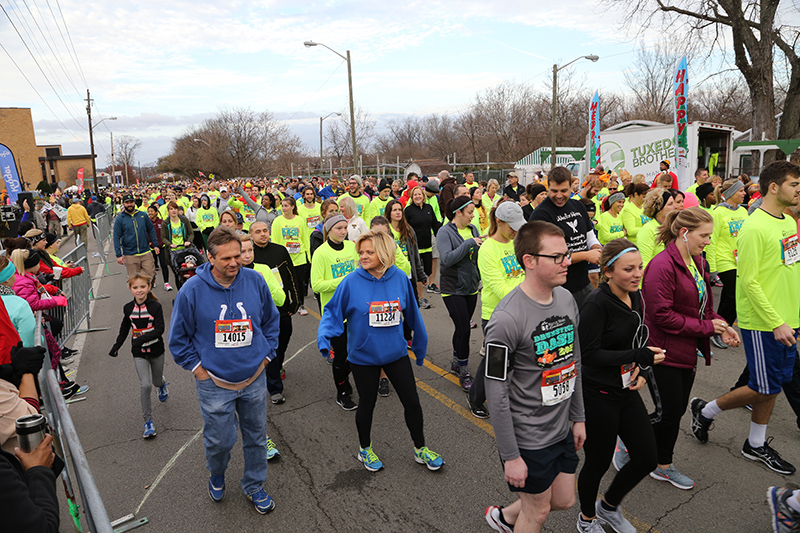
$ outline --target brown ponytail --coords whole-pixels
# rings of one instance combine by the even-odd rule
[[[677,239],[681,228],[685,228],[690,231],[695,230],[700,226],[707,223],[713,223],[713,218],[708,212],[699,207],[694,207],[682,210],[674,210],[667,213],[664,221],[660,227],[657,236],[657,242],[663,243],[665,246]]]

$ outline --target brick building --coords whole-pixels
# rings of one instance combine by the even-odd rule
[[[30,108],[0,108],[0,142],[8,147],[14,156],[20,178],[26,190],[34,189],[45,178],[55,189],[62,180],[65,187],[74,186],[78,169],[84,168],[86,180],[85,187],[91,187],[91,155],[63,155],[61,145],[37,145]],[[5,188],[4,182],[0,179],[0,191]]]

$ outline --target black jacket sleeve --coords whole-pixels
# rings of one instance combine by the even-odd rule
[[[615,367],[634,362],[641,365],[652,365],[654,353],[646,348],[619,350],[611,350],[603,348],[604,333],[606,328],[606,319],[613,320],[614,316],[611,311],[598,304],[598,300],[586,301],[580,311],[579,333],[581,345],[581,364],[585,367]]]
[[[123,317],[120,326],[117,338],[113,346],[111,351],[117,351],[121,348],[130,332],[132,326],[129,317],[133,306],[129,303],[123,307]]]
[[[40,466],[23,471],[21,464],[12,454],[0,450],[0,492],[3,496],[0,500],[0,515],[3,521],[3,530],[33,533],[59,533],[59,505],[56,490],[56,477],[52,469]]]
[[[297,310],[299,306],[299,299],[296,284],[296,279],[294,267],[291,257],[286,249],[283,247],[282,254],[284,257],[279,268],[279,270],[285,291],[287,296],[287,300],[285,304],[289,313],[294,314]]]

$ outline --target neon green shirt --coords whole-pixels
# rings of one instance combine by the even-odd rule
[[[442,223],[442,216],[440,210],[438,201],[438,197],[435,195],[426,199],[426,204],[427,202],[431,206],[438,221]]]
[[[297,204],[298,215],[305,223],[309,231],[306,233],[309,237],[314,228],[321,222],[321,217],[320,208],[321,204],[315,202],[313,208],[307,208],[304,202]]]
[[[625,237],[625,232],[623,223],[621,213],[615,217],[612,215],[611,211],[602,212],[598,217],[596,227],[598,234],[598,240],[604,245],[615,239]]]
[[[342,198],[349,197],[353,199],[355,203],[358,210],[358,215],[363,218],[363,214],[368,207],[370,203],[369,198],[363,193],[356,197],[353,196],[348,192],[338,198],[337,203],[341,206],[341,202]]]
[[[308,261],[306,256],[309,247],[308,228],[302,218],[298,216],[294,216],[290,221],[283,215],[276,218],[273,222],[271,230],[271,241],[285,247],[291,256],[294,267],[305,265]]]
[[[267,265],[256,263],[254,263],[253,268],[263,276],[267,284],[274,303],[278,308],[285,304],[286,295],[281,285],[271,270]]]
[[[653,257],[665,249],[664,243],[656,243],[656,238],[661,224],[657,220],[652,219],[642,227],[637,236],[637,246],[642,257],[643,267],[646,267]]]
[[[737,239],[738,233],[744,222],[748,217],[747,209],[742,207],[732,210],[722,205],[710,211],[714,222],[713,231],[710,239],[710,243],[705,250],[711,272],[724,272],[737,269]]]
[[[322,313],[326,304],[330,301],[336,289],[346,275],[352,272],[358,267],[359,259],[354,242],[343,240],[344,249],[340,250],[333,249],[327,241],[318,247],[314,254],[311,267],[310,283],[314,291],[319,293]]]
[[[179,246],[183,248],[185,241],[183,229],[183,224],[180,220],[178,223],[169,223],[170,235],[170,242]]]
[[[408,249],[404,239],[402,239],[400,233],[396,231],[390,226],[390,229],[396,245],[395,262],[396,266],[405,273],[407,277],[411,278],[411,267]]]
[[[517,261],[515,254],[513,240],[506,243],[501,243],[492,238],[487,238],[481,246],[478,258],[478,268],[480,273],[482,285],[481,298],[481,319],[489,320],[495,308],[502,298],[523,281],[524,273]]]
[[[197,210],[196,217],[196,224],[201,232],[207,228],[216,228],[219,224],[219,214],[217,210],[212,207],[205,209],[201,207]]]
[[[695,181],[695,183],[689,186],[686,191],[687,193],[691,193],[696,195],[696,190],[698,186],[698,185]]]
[[[643,226],[651,220],[651,219],[643,214],[643,209],[631,201],[627,201],[625,204],[621,213],[622,222],[627,234],[627,238],[635,244],[638,242],[638,235]]]
[[[739,261],[737,270],[736,299],[739,328],[761,331],[771,331],[785,323],[796,330],[800,324],[800,268],[796,222],[790,217],[777,218],[758,208],[742,225],[737,240]]]
[[[489,198],[488,194],[484,193],[482,196],[481,201],[485,208],[487,213],[498,203],[501,198],[502,198],[500,194],[496,193],[493,199]]]
[[[362,218],[363,218],[368,228],[372,219],[376,216],[385,216],[384,213],[385,208],[388,202],[393,198],[389,197],[385,200],[383,200],[378,196],[371,201]]]

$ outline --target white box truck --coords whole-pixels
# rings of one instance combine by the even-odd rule
[[[659,163],[663,160],[669,160],[671,164],[670,170],[680,176],[677,170],[674,152],[674,125],[647,121],[628,121],[610,127],[600,132],[601,163],[607,172],[626,170],[633,175],[643,174],[649,185],[659,172]],[[688,154],[686,170],[680,186],[683,191],[694,182],[694,172],[698,167],[709,169],[710,173],[719,175],[725,179],[733,173],[733,143],[736,132],[733,126],[724,125],[707,122],[694,121],[688,123]],[[589,173],[588,157],[581,160],[580,177]],[[589,145],[589,138],[587,134],[587,148]]]

